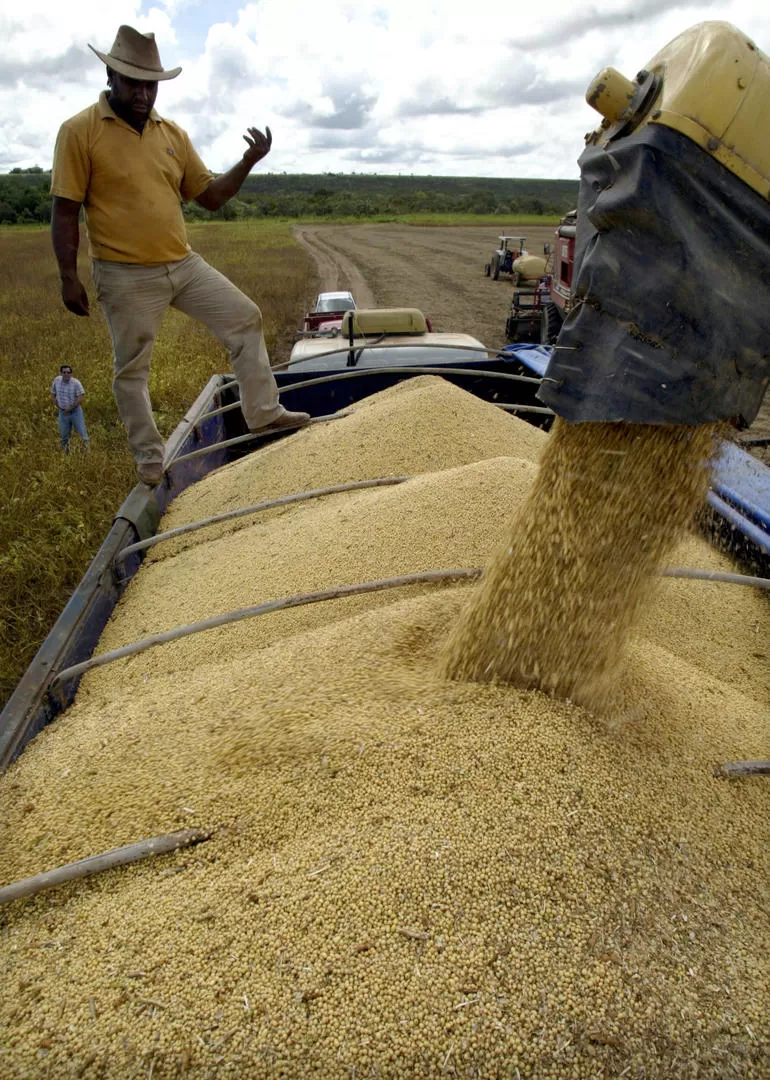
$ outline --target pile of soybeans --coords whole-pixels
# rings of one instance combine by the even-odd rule
[[[88,672],[73,706],[35,740],[0,781],[0,884],[139,839],[191,826],[211,831],[207,843],[16,901],[0,910],[0,1075],[4,1077],[495,1078],[545,1080],[765,1077],[770,1076],[769,786],[766,779],[716,780],[712,768],[720,761],[766,757],[770,710],[770,622],[766,597],[749,588],[648,575],[612,670],[613,691],[600,711],[489,676],[487,641],[465,672],[448,663],[478,585],[420,585],[280,611],[189,637]],[[426,570],[482,566],[511,536],[508,524],[533,491],[541,455],[553,438],[438,379],[418,378],[368,399],[342,419],[309,427],[209,476],[174,500],[163,529],[294,492],[380,476],[409,475],[401,485],[335,494],[207,528],[153,548],[104,632],[99,652],[228,610],[314,590]],[[669,565],[732,569],[726,560],[681,524]],[[527,590],[527,545],[518,545],[520,587]]]

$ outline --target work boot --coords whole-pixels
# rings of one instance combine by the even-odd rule
[[[150,462],[146,463],[137,463],[137,473],[140,480],[149,487],[154,487],[160,484],[163,478],[164,471],[162,462]]]
[[[252,433],[256,434],[268,431],[269,430],[305,426],[310,420],[310,413],[285,410],[275,419],[257,429],[251,429]]]

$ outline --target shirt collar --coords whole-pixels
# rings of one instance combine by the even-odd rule
[[[108,104],[108,92],[105,90],[100,93],[98,103],[99,114],[101,119],[108,119],[121,120]],[[162,118],[153,107],[148,118],[158,123],[162,122]]]

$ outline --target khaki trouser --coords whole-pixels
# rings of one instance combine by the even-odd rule
[[[225,346],[240,389],[241,407],[248,427],[253,430],[270,423],[283,413],[262,332],[262,317],[258,306],[197,254],[192,253],[181,261],[152,266],[93,259],[92,270],[98,298],[112,338],[114,354],[114,396],[136,461],[141,464],[163,462],[164,445],[153,418],[148,386],[152,349],[165,311],[171,305],[203,323]]]

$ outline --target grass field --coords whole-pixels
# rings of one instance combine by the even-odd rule
[[[115,513],[135,482],[134,466],[112,397],[110,341],[93,292],[87,258],[82,259],[81,275],[89,290],[92,314],[87,320],[69,314],[60,301],[57,270],[46,228],[22,227],[0,230],[0,487],[1,493],[0,528],[0,707],[6,700],[92,558]],[[309,291],[315,283],[313,268],[305,251],[293,240],[288,223],[209,223],[188,228],[191,246],[261,305],[270,355],[285,353],[289,329],[297,325]],[[167,316],[155,347],[150,389],[159,429],[167,437],[212,373],[230,370],[223,348],[202,327],[172,310]],[[87,391],[84,408],[92,449],[85,454],[74,435],[69,456],[62,455],[49,385],[63,362],[69,363]]]

